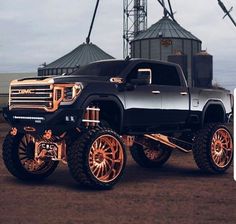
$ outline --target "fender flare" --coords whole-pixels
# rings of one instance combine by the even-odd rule
[[[119,110],[120,117],[120,121],[118,130],[120,130],[121,131],[123,123],[124,111],[124,107],[120,99],[117,97],[113,95],[100,95],[102,94],[97,95],[93,94],[95,95],[90,95],[86,98],[81,106],[83,111],[85,112],[86,108],[87,108],[91,102],[96,101],[100,101],[100,102],[104,101],[104,102],[108,101],[112,101],[113,102],[118,106]]]
[[[223,103],[219,100],[209,100],[205,105],[202,112],[201,124],[203,127],[204,123],[206,112],[209,107],[209,106],[216,105],[220,106],[223,110],[223,115],[222,120],[226,121],[225,120],[226,111]]]

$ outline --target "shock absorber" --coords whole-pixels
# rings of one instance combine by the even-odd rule
[[[84,123],[86,127],[93,127],[97,126],[100,122],[100,108],[94,106],[92,107],[88,107],[87,106],[86,111],[84,115],[84,119],[82,120]]]

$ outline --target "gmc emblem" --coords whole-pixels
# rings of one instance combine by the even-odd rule
[[[30,89],[21,89],[20,91],[19,89],[19,94],[33,94],[32,90]]]

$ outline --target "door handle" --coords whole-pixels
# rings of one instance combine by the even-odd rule
[[[180,92],[180,95],[184,95],[182,96],[187,95],[189,94],[186,92]]]
[[[156,90],[151,92],[154,94],[160,94],[160,91]]]

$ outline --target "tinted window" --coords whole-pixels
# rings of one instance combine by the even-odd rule
[[[153,72],[152,83],[158,85],[164,85],[175,86],[179,86],[181,85],[178,72],[176,68],[176,67],[173,66],[157,64],[158,65],[153,65]]]
[[[139,79],[146,78],[144,77],[148,74],[145,72],[138,72],[139,69],[150,69],[151,71],[150,65],[147,63],[141,63],[139,64],[132,69],[132,72],[131,70],[127,78],[127,80],[129,83],[131,79]]]

